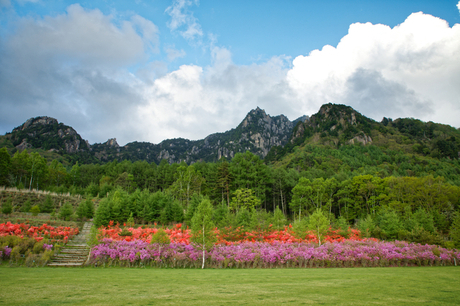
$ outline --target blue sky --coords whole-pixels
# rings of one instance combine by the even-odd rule
[[[197,139],[235,127],[250,110],[259,106],[272,115],[286,114],[290,119],[315,113],[322,104],[331,102],[350,105],[365,115],[379,121],[384,117],[412,117],[459,126],[460,104],[460,17],[458,1],[198,1],[187,0],[165,1],[30,1],[0,0],[0,133],[8,132],[31,117],[46,115],[72,126],[90,143],[101,142],[114,137],[122,144],[137,140],[157,143],[166,138],[179,137]]]

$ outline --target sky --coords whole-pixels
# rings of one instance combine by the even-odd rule
[[[460,127],[460,2],[447,0],[395,0],[379,1],[357,0],[342,1],[260,0],[243,1],[145,0],[121,1],[97,0],[76,2],[61,0],[0,0],[0,134],[5,134],[32,117],[49,116],[73,128],[93,145],[115,137],[121,146],[136,140],[157,143],[170,138],[202,139],[210,134],[235,128],[250,110],[260,107],[272,116],[284,114],[291,120],[316,113],[323,104],[330,103],[349,105],[364,115],[378,121],[385,117],[395,119],[409,117]]]

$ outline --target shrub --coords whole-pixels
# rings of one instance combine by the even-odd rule
[[[160,228],[157,232],[152,235],[151,244],[155,243],[162,244],[168,244],[170,243],[170,239],[168,235],[164,230],[165,229]]]
[[[64,220],[67,221],[69,221],[71,216],[72,216],[73,212],[73,208],[71,204],[67,202],[61,207],[61,208],[59,212],[59,217]]]
[[[36,242],[33,247],[33,253],[38,254],[42,252],[43,252],[43,246],[45,242],[45,241],[41,240],[43,241]]]
[[[51,213],[54,207],[54,204],[52,199],[50,195],[47,195],[43,203],[42,203],[40,208],[41,212],[46,213]]]
[[[12,200],[9,198],[4,204],[3,202],[2,209],[2,213],[7,215],[11,214],[13,209],[12,204]]]
[[[122,236],[132,236],[132,232],[130,232],[127,228],[123,228],[123,230],[117,235]]]
[[[38,205],[34,205],[30,210],[30,212],[34,215],[32,216],[37,216],[38,214],[39,212],[40,214],[40,209]]]
[[[21,208],[21,212],[29,212],[31,208],[31,202],[30,200],[26,200],[24,204],[23,204]]]

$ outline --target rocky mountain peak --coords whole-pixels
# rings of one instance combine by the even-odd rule
[[[49,117],[45,116],[42,116],[38,117],[28,119],[25,123],[24,123],[20,126],[12,130],[15,131],[23,131],[31,127],[38,125],[51,125],[58,124],[58,121],[54,118]]]
[[[51,151],[61,151],[72,154],[78,152],[89,151],[90,147],[72,127],[60,123],[54,118],[44,116],[31,118],[23,124],[13,130],[10,136],[13,144],[18,150],[22,150],[30,148],[38,148]]]
[[[329,103],[322,106],[318,112],[312,116],[302,124],[298,125],[292,136],[291,143],[297,143],[301,140],[313,136],[316,132],[319,137],[324,140],[326,136],[330,136],[327,141],[331,141],[336,144],[341,143],[357,143],[359,142],[365,144],[372,143],[372,139],[370,135],[371,127],[374,121],[365,117],[351,107],[349,106]]]
[[[114,147],[117,148],[119,147],[119,143],[118,145],[116,138],[110,138],[112,139],[108,139],[104,144],[110,147]]]

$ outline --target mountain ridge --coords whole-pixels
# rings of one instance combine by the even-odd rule
[[[285,115],[271,116],[258,107],[250,111],[236,127],[225,132],[213,133],[200,140],[191,140],[183,138],[166,139],[157,144],[136,141],[120,146],[114,137],[104,142],[91,145],[85,140],[71,127],[58,122],[55,118],[43,116],[30,119],[0,138],[0,146],[6,146],[12,151],[28,149],[38,149],[57,154],[73,163],[77,161],[84,163],[101,163],[126,160],[136,161],[143,160],[159,164],[163,158],[171,164],[184,161],[189,164],[200,162],[214,162],[223,158],[232,159],[236,153],[249,151],[265,159],[266,163],[277,162],[293,152],[295,148],[301,148],[306,145],[324,145],[336,148],[345,145],[373,145],[385,148],[391,148],[413,154],[438,158],[458,159],[460,155],[460,130],[450,126],[411,118],[399,118],[394,120],[384,117],[380,123],[363,115],[349,106],[329,103],[321,106],[318,112],[310,116],[303,116],[291,122]]]
[[[216,161],[223,157],[230,159],[238,152],[244,152],[248,150],[264,158],[273,146],[282,146],[289,140],[292,129],[297,122],[305,120],[305,115],[291,122],[285,115],[271,116],[258,107],[249,112],[237,127],[224,132],[211,134],[201,140],[190,140],[182,138],[166,139],[157,144],[134,141],[121,146],[117,143],[116,138],[112,138],[103,143],[95,143],[91,145],[78,134],[76,130],[71,127],[59,122],[54,118],[43,116],[31,118],[4,136],[11,141],[9,146],[12,150],[39,149],[64,155],[70,155],[73,160],[88,162],[107,162],[115,160],[144,160],[158,163],[165,158],[170,164],[183,161],[190,163],[201,161]]]

